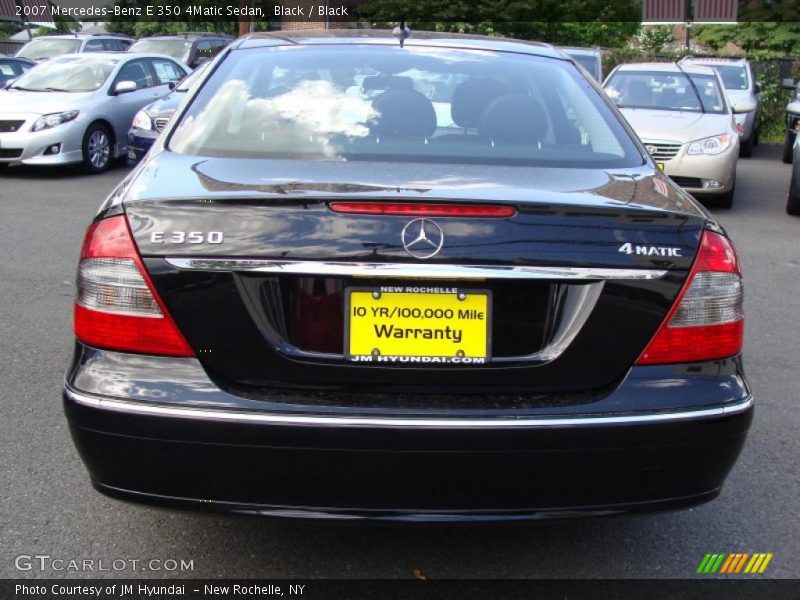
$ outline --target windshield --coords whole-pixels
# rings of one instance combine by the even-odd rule
[[[715,77],[708,75],[691,74],[691,83],[684,73],[649,71],[616,71],[606,84],[605,89],[610,98],[621,108],[640,108],[644,109],[701,112],[720,114],[727,111],[724,99]]]
[[[725,88],[729,90],[748,90],[748,80],[747,71],[743,66],[726,65],[722,66],[718,65],[714,65],[714,67],[718,72]]]
[[[22,89],[32,91],[88,92],[99,89],[105,82],[113,71],[119,59],[114,57],[102,57],[86,55],[79,56],[59,58],[36,67],[20,77],[12,86],[13,89]]]
[[[176,40],[170,39],[168,40],[141,40],[133,44],[128,50],[128,52],[140,52],[164,54],[185,63],[188,60],[192,45],[192,41],[188,40]]]
[[[600,96],[571,64],[558,60],[514,54],[440,48],[352,47],[285,47],[236,51],[218,66],[194,100],[170,140],[170,149],[181,153],[214,156],[296,158],[500,164],[544,164],[557,167],[583,166],[604,168],[642,165],[641,155]]]
[[[82,41],[78,39],[68,39],[62,38],[56,39],[52,38],[50,39],[36,39],[28,42],[15,56],[26,58],[33,60],[41,60],[50,59],[65,54],[78,52]]]

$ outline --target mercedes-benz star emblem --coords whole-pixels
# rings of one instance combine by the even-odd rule
[[[435,222],[429,219],[421,218],[410,221],[405,226],[402,231],[402,239],[403,245],[408,254],[416,258],[423,259],[427,259],[433,257],[441,250],[444,240],[443,232],[440,226]]]

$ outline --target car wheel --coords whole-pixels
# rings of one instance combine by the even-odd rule
[[[0,173],[8,167],[8,163],[0,163]]]
[[[794,189],[790,189],[787,202],[786,209],[787,213],[791,215],[800,216],[800,193],[797,193]]]
[[[796,134],[789,131],[787,131],[785,138],[782,155],[782,161],[787,164],[791,164],[793,159],[793,148]]]
[[[735,180],[733,184],[729,191],[723,194],[716,196],[713,202],[713,205],[719,208],[726,209],[732,208],[735,192],[736,185]]]
[[[89,173],[100,173],[108,169],[112,158],[112,144],[110,135],[107,128],[101,124],[95,123],[88,128],[84,137],[82,148],[84,169]]]
[[[746,141],[743,141],[740,146],[740,157],[748,158],[752,156],[753,149],[754,143],[754,134],[751,134],[750,138]]]
[[[760,129],[756,128],[753,133],[753,146],[756,147],[758,146],[760,142],[759,130]]]

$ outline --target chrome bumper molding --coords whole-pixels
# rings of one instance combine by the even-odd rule
[[[175,267],[185,270],[252,272],[275,274],[334,276],[346,276],[368,278],[454,279],[459,280],[514,279],[557,280],[652,280],[663,278],[667,270],[612,268],[525,266],[448,265],[425,263],[378,263],[311,261],[294,261],[262,259],[187,258],[167,257],[166,262]]]
[[[739,413],[748,410],[754,403],[752,396],[730,405],[704,409],[657,413],[598,416],[564,417],[472,419],[468,418],[433,418],[349,417],[247,412],[227,409],[208,409],[161,405],[90,395],[65,387],[66,396],[77,404],[98,409],[137,415],[147,415],[157,417],[180,418],[233,423],[322,427],[453,429],[500,429],[541,428],[575,426],[594,426],[659,423],[717,417]]]

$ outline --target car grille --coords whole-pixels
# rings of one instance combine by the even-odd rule
[[[643,142],[654,160],[661,161],[669,160],[675,157],[678,153],[682,145],[678,143],[661,143]]]
[[[22,149],[0,149],[0,159],[11,159],[20,157],[22,154]]]
[[[702,188],[702,180],[699,178],[689,177],[673,176],[671,178],[674,183],[683,188]]]
[[[156,130],[160,132],[165,128],[170,119],[168,118],[155,118],[154,121]]]
[[[25,121],[23,120],[0,120],[0,133],[6,133],[15,132],[19,130]]]

